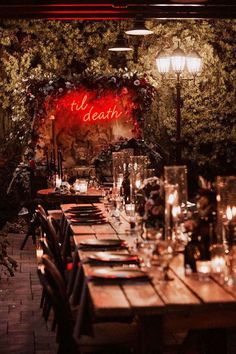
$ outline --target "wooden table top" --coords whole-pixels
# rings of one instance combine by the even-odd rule
[[[78,196],[87,197],[85,196],[91,197],[96,196],[102,197],[102,191],[94,188],[88,188],[88,189],[87,193],[69,193],[71,192],[65,193],[55,192],[55,189],[53,188],[47,188],[49,189],[45,189],[39,190],[37,191],[37,195],[41,197],[44,196],[69,196],[80,197]]]
[[[171,264],[171,275],[174,281],[161,281],[158,271],[154,266],[150,273],[150,280],[146,281],[125,281],[118,283],[109,284],[100,282],[98,283],[88,280],[88,286],[92,304],[95,315],[99,317],[108,316],[112,317],[117,316],[116,318],[133,315],[141,317],[139,318],[150,316],[161,316],[163,319],[163,325],[167,331],[169,329],[173,330],[178,329],[178,331],[197,328],[232,327],[236,327],[236,287],[230,287],[225,285],[218,278],[211,277],[207,280],[200,280],[196,274],[186,275],[183,266],[183,256],[181,254],[174,258]],[[114,222],[101,225],[97,228],[98,225],[71,227],[75,244],[79,246],[81,240],[109,238],[117,238],[124,239],[128,242],[134,237],[126,230],[130,227],[127,221],[123,219],[121,224]],[[88,264],[83,264],[85,275],[89,278],[93,266]],[[79,249],[79,257],[83,260],[93,251],[86,251]],[[63,213],[74,204],[62,205]],[[101,203],[97,205],[103,210],[104,206]]]

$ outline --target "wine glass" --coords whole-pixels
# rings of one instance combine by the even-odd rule
[[[150,269],[152,266],[151,262],[152,260],[153,253],[156,247],[156,242],[153,240],[148,240],[142,239],[137,242],[137,250],[140,257],[141,262],[140,265],[142,269]]]
[[[170,277],[168,273],[170,268],[170,264],[176,253],[176,243],[172,240],[168,239],[166,240],[159,240],[156,245],[156,255],[157,253],[159,263],[163,271],[163,280],[166,281],[170,281],[174,279]]]

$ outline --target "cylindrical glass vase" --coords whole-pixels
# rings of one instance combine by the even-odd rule
[[[187,215],[187,167],[184,165],[181,166],[175,165],[171,166],[165,166],[164,169],[164,174],[165,182],[168,186],[168,184],[178,186],[177,188],[178,198],[178,202],[181,212],[181,216],[184,217]]]
[[[217,239],[219,243],[224,243],[226,250],[230,248],[233,244],[236,245],[236,176],[218,176],[216,181],[217,193]]]
[[[130,174],[131,200],[134,201],[136,191],[140,189],[143,183],[146,178],[147,166],[149,161],[147,156],[130,156],[130,161],[129,166]]]
[[[113,172],[113,190],[115,194],[120,192],[119,191],[119,190],[122,184],[124,172],[123,166],[124,158],[124,153],[121,151],[117,152],[113,152],[112,154]]]

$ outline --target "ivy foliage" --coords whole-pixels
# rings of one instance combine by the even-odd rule
[[[130,45],[135,45],[134,53],[122,54],[112,54],[108,52],[108,47],[115,42],[120,27],[128,28],[131,23],[125,22],[120,24],[116,21],[79,21],[11,20],[1,20],[0,27],[1,62],[0,67],[0,101],[3,109],[10,113],[13,124],[9,137],[4,140],[8,144],[17,144],[24,148],[32,137],[30,135],[35,109],[38,102],[29,94],[29,80],[41,81],[62,78],[69,81],[78,79],[88,71],[109,76],[126,67],[128,72],[144,74],[150,84],[157,89],[158,95],[151,105],[144,118],[144,136],[147,143],[158,143],[172,155],[175,149],[176,116],[175,81],[169,80],[162,81],[155,66],[155,56],[159,49],[164,48],[171,52],[180,41],[181,48],[188,52],[194,47],[202,56],[204,64],[201,76],[194,81],[182,81],[182,128],[183,156],[186,161],[196,165],[199,172],[208,177],[218,174],[232,174],[236,165],[236,60],[235,52],[236,32],[236,20],[192,20],[170,21],[150,20],[145,24],[154,31],[153,35],[140,39],[129,38]],[[35,102],[32,106],[27,104],[30,99]]]

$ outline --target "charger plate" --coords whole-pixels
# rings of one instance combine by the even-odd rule
[[[139,259],[137,255],[133,255],[121,253],[100,252],[99,252],[97,252],[88,256],[88,259],[93,261],[106,262],[119,262],[123,263],[130,262],[138,262],[139,260]]]
[[[79,219],[80,218],[76,219],[78,218],[74,219],[70,219],[70,223],[73,225],[89,224],[90,225],[104,224],[107,223],[106,219],[102,218],[96,219],[83,218]]]
[[[108,268],[96,268],[90,272],[90,276],[92,279],[96,279],[117,280],[124,280],[139,279],[146,280],[150,279],[148,273],[138,269],[134,269],[126,268],[128,269],[122,268],[114,268],[116,269]]]
[[[80,246],[91,247],[91,248],[102,247],[100,248],[109,247],[120,247],[126,245],[125,240],[117,239],[100,239],[102,240],[94,239],[90,239],[86,240],[81,240],[80,242]]]

